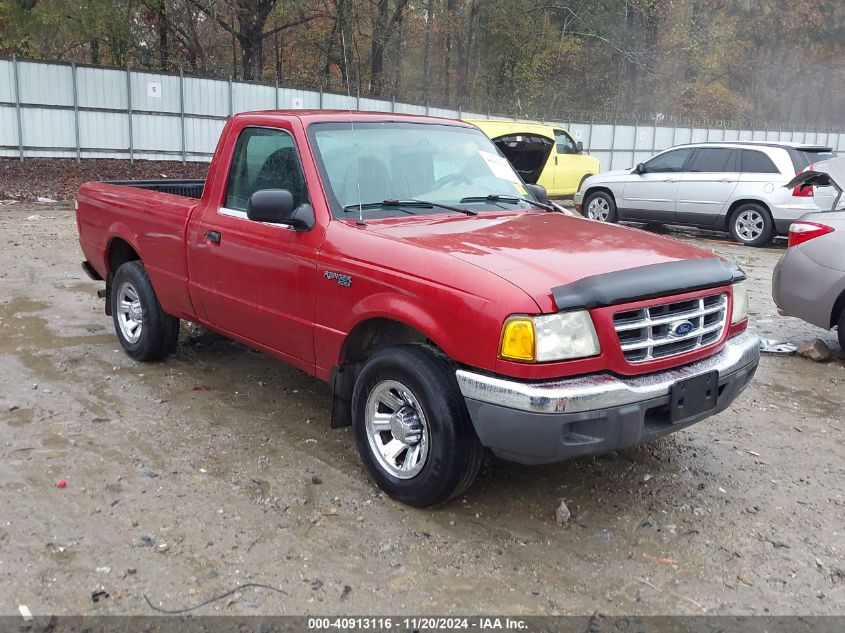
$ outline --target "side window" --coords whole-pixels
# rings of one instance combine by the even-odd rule
[[[741,152],[741,171],[744,173],[779,173],[778,169],[767,155],[760,151],[743,149]]]
[[[228,180],[224,206],[230,210],[245,211],[250,196],[256,191],[264,189],[286,189],[292,193],[296,206],[309,202],[302,169],[294,141],[290,134],[282,130],[266,128],[248,127],[241,132],[235,146]]]
[[[572,154],[576,153],[576,145],[572,138],[564,131],[555,129],[554,132],[557,152],[560,154]]]
[[[731,148],[697,148],[688,171],[693,172],[725,172],[734,170],[728,168],[732,152]]]
[[[678,172],[682,171],[685,163],[694,150],[690,148],[684,148],[666,152],[657,156],[649,161],[645,164],[647,172],[654,172],[658,173],[669,172]]]

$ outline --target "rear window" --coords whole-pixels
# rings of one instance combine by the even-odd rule
[[[764,153],[760,151],[743,149],[741,159],[742,164],[741,171],[744,173],[779,173],[779,171],[769,157]]]
[[[733,169],[726,169],[733,150],[729,148],[698,148],[695,152],[690,166],[688,170],[692,172],[718,172],[733,171]]]
[[[803,170],[810,165],[815,163],[836,157],[836,153],[831,151],[820,151],[794,150],[790,153],[796,172],[797,173]]]

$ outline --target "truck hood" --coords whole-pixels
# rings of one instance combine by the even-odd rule
[[[422,218],[370,223],[367,228],[386,238],[442,252],[469,263],[507,280],[530,295],[544,313],[556,310],[551,288],[572,283],[588,277],[654,264],[683,260],[714,258],[711,252],[668,238],[654,235],[635,229],[552,213],[531,212],[522,214],[484,214],[473,217]]]

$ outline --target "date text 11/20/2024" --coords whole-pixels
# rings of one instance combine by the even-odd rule
[[[526,621],[518,618],[504,617],[430,617],[360,617],[308,618],[308,630],[317,631],[342,630],[362,630],[385,631],[396,630],[407,631],[470,630],[488,631],[497,630],[527,630],[528,626]]]

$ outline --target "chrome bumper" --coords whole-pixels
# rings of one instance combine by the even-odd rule
[[[728,340],[720,352],[703,360],[669,370],[641,376],[623,378],[606,374],[601,374],[536,383],[523,382],[488,376],[464,370],[457,370],[456,375],[460,389],[465,398],[481,402],[533,413],[576,413],[622,406],[669,395],[672,386],[675,382],[712,371],[717,369],[721,378],[759,361],[759,337],[751,332],[745,332]]]

